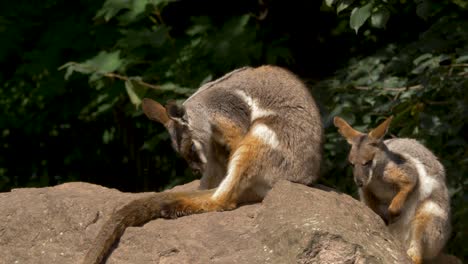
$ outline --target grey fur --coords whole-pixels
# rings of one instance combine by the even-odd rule
[[[407,159],[408,155],[418,160],[423,164],[428,176],[437,183],[430,193],[425,194],[422,190],[424,182],[418,177],[416,186],[414,190],[409,196],[407,201],[403,208],[398,220],[388,226],[391,232],[402,241],[408,249],[411,245],[411,221],[418,212],[422,210],[425,203],[429,201],[433,202],[439,206],[443,211],[443,215],[432,215],[431,221],[423,232],[422,244],[423,257],[426,259],[431,259],[435,257],[440,253],[448,239],[451,231],[450,218],[450,200],[447,187],[445,182],[446,178],[444,168],[435,155],[424,146],[414,139],[403,138],[384,140],[389,152],[387,155],[402,155],[405,159],[402,163],[397,166],[402,169],[409,175],[413,175],[418,176],[418,172],[413,162]],[[389,160],[384,157],[379,157],[379,162],[382,163],[384,169]],[[377,168],[375,173],[382,174],[383,172],[382,168]],[[378,187],[376,191],[382,191]]]
[[[187,212],[177,206],[186,200],[197,201],[200,207],[210,203],[216,194],[214,189],[225,179],[233,150],[228,148],[223,140],[223,128],[219,127],[215,121],[218,116],[228,123],[235,125],[242,139],[256,124],[261,123],[268,133],[259,136],[259,144],[263,144],[257,154],[251,157],[243,164],[230,164],[245,169],[237,178],[229,180],[239,183],[234,187],[228,184],[225,190],[236,192],[236,199],[214,210],[226,210],[233,209],[232,203],[253,202],[261,201],[274,184],[281,179],[307,184],[314,182],[319,176],[321,157],[323,128],[318,109],[312,97],[303,83],[295,76],[286,70],[271,65],[257,68],[246,67],[234,71],[212,82],[206,84],[184,102],[183,106],[171,105],[165,108],[151,99],[143,99],[143,110],[150,119],[162,123],[169,131],[174,149],[184,157],[192,168],[203,172],[200,188],[210,190],[182,193],[152,193],[134,200],[113,213],[104,225],[84,259],[83,264],[99,264],[108,254],[113,244],[122,234],[127,226],[141,225],[154,218],[182,216],[187,214],[203,212],[204,208],[190,208]],[[269,113],[255,121],[255,110],[242,93],[258,103],[258,106]],[[268,141],[279,143],[268,150]],[[208,194],[212,196],[207,200],[199,201]]]
[[[258,102],[258,106],[273,113],[267,118],[268,127],[276,133],[281,145],[281,150],[272,150],[269,157],[262,161],[262,170],[254,177],[259,177],[269,188],[280,179],[284,179],[305,184],[310,184],[318,178],[320,169],[322,137],[323,131],[319,111],[312,97],[303,83],[291,73],[279,67],[265,66],[258,68],[247,67],[236,70],[213,82],[204,85],[192,96],[183,103],[187,113],[187,118],[193,139],[201,142],[206,155],[209,161],[214,161],[215,159],[211,144],[212,128],[212,117],[219,115],[225,117],[235,123],[247,133],[252,124],[251,115],[252,110],[244,99],[236,91],[242,91],[247,95]],[[226,171],[221,169],[219,170],[209,170],[202,176],[202,188],[214,188],[225,175]],[[221,168],[226,166],[214,165]]]
[[[382,140],[392,119],[392,116],[366,135],[356,130],[339,117],[335,117],[334,124],[338,127],[340,132],[352,146],[348,159],[354,167],[353,172],[355,181],[359,188],[360,199],[375,211],[388,225],[390,232],[401,241],[407,249],[407,253],[415,263],[420,263],[424,259],[432,259],[440,253],[448,239],[450,234],[450,205],[449,196],[445,181],[445,171],[443,166],[431,151],[414,139],[398,138]]]

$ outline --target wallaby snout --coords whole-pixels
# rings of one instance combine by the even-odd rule
[[[353,170],[354,180],[355,182],[358,187],[362,187],[368,183],[371,175],[371,170],[370,165],[366,164],[367,165],[356,164],[353,166]]]
[[[355,176],[354,180],[357,186],[359,187],[363,187],[364,183],[362,180],[363,179],[357,178]]]

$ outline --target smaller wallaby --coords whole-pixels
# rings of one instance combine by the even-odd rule
[[[409,256],[414,263],[420,263],[424,260],[433,259],[440,253],[450,234],[450,204],[448,192],[445,182],[445,172],[443,166],[432,152],[414,139],[398,138],[383,140],[393,117],[388,118],[376,128],[365,134],[353,129],[343,118],[335,117],[334,124],[339,130],[339,132],[348,142],[352,146],[348,158],[353,167],[354,180],[359,189],[360,200],[367,205],[387,223],[390,231],[395,237],[403,242]]]

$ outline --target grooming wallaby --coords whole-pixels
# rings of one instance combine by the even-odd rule
[[[119,238],[127,226],[140,225],[156,217],[172,218],[201,212],[230,210],[245,202],[260,202],[278,180],[283,179],[308,185],[312,183],[318,178],[320,170],[323,128],[318,108],[306,87],[296,76],[284,69],[272,66],[264,66],[257,68],[241,68],[201,87],[181,105],[169,104],[165,107],[151,99],[143,99],[142,109],[149,119],[162,123],[169,132],[174,149],[185,158],[192,169],[201,172],[200,191],[184,193],[154,193],[137,200],[114,213],[97,238],[96,242],[86,256],[85,263],[99,263],[107,254],[114,241]]]
[[[340,117],[334,117],[334,123],[339,131],[352,147],[348,157],[349,162],[353,165],[354,180],[359,189],[360,200],[366,204],[387,223],[390,231],[395,237],[403,242],[408,254],[414,263],[420,263],[424,260],[432,259],[440,253],[450,235],[450,204],[448,192],[445,182],[445,173],[444,168],[433,153],[414,139],[398,138],[383,140],[392,119],[392,116],[367,134],[362,133],[354,129]]]

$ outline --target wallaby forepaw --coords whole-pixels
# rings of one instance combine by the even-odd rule
[[[416,250],[412,248],[410,248],[409,250],[408,248],[407,254],[411,259],[413,264],[421,264],[422,262],[422,258],[419,252]]]
[[[390,223],[391,222],[395,222],[393,221],[392,220],[396,219],[400,216],[402,207],[395,203],[391,203],[388,209],[389,216],[391,220]]]

